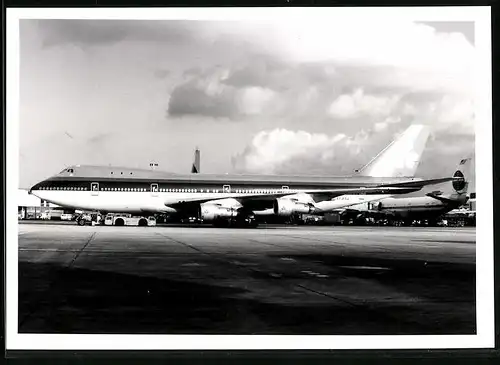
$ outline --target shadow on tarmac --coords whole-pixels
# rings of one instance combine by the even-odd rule
[[[204,334],[333,334],[347,335],[432,334],[474,334],[476,330],[475,313],[475,265],[436,263],[428,263],[416,260],[387,260],[326,255],[287,255],[296,260],[316,261],[337,270],[339,276],[369,279],[421,298],[417,304],[392,302],[384,303],[358,301],[351,305],[332,300],[331,304],[299,302],[292,305],[261,302],[255,299],[241,298],[245,287],[235,288],[151,277],[145,277],[77,268],[66,268],[59,265],[19,262],[19,333],[103,333]],[[285,280],[283,286],[289,285],[287,277],[267,280]],[[366,267],[382,267],[367,271]],[[335,292],[335,284],[330,291]]]

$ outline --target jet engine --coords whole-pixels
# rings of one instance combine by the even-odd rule
[[[236,209],[231,208],[214,205],[205,205],[201,207],[201,218],[205,221],[211,221],[215,220],[219,218],[229,218],[237,215]]]
[[[273,210],[275,215],[282,216],[290,216],[295,213],[306,214],[314,212],[314,207],[311,203],[306,203],[290,200],[292,199],[276,199],[273,204]]]

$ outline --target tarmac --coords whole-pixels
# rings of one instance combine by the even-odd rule
[[[260,227],[256,229],[223,229],[207,227],[122,227],[42,224],[19,224],[19,333],[38,333],[264,334],[380,335],[401,334],[476,334],[475,279],[476,228],[348,227],[318,227],[302,226]]]

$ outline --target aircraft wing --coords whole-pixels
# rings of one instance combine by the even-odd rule
[[[433,185],[442,183],[454,180],[464,180],[464,178],[462,177],[447,177],[445,178],[439,178],[433,179],[419,180],[404,182],[390,184],[384,185],[387,187],[396,187],[421,188],[427,185]]]
[[[169,207],[177,209],[205,203],[209,201],[217,202],[218,200],[231,199],[235,199],[243,205],[247,203],[259,201],[262,202],[267,201],[271,201],[277,198],[297,194],[296,192],[292,192],[285,190],[278,190],[278,191],[271,193],[248,194],[242,193],[226,193],[222,196],[217,198],[211,197],[197,197],[183,198],[176,201],[166,201],[164,204]],[[331,198],[347,194],[396,194],[409,192],[407,187],[373,187],[367,188],[360,187],[356,188],[322,189],[309,190],[301,191],[301,193],[316,195],[327,196]]]
[[[449,181],[463,179],[455,177],[448,177],[444,178],[409,181],[366,188],[367,187],[326,189],[303,190],[301,193],[309,194],[316,198],[329,199],[339,196],[349,194],[398,194],[407,193],[420,190],[423,186],[437,184]],[[192,207],[196,205],[205,203],[210,201],[214,201],[226,199],[235,199],[243,205],[253,202],[268,202],[281,197],[298,194],[296,192],[285,190],[277,190],[277,192],[252,194],[244,193],[223,193],[222,196],[216,198],[203,196],[198,197],[194,196],[189,198],[184,198],[177,200],[169,200],[164,202],[164,205],[176,209],[180,209]]]

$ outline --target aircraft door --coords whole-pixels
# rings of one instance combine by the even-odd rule
[[[91,195],[94,196],[98,196],[99,194],[99,183],[97,182],[92,182],[91,185]]]
[[[151,195],[155,197],[158,196],[158,190],[159,192],[158,185],[159,184],[153,183],[155,184],[151,184]]]
[[[230,185],[223,185],[223,193],[231,193],[231,189]]]

